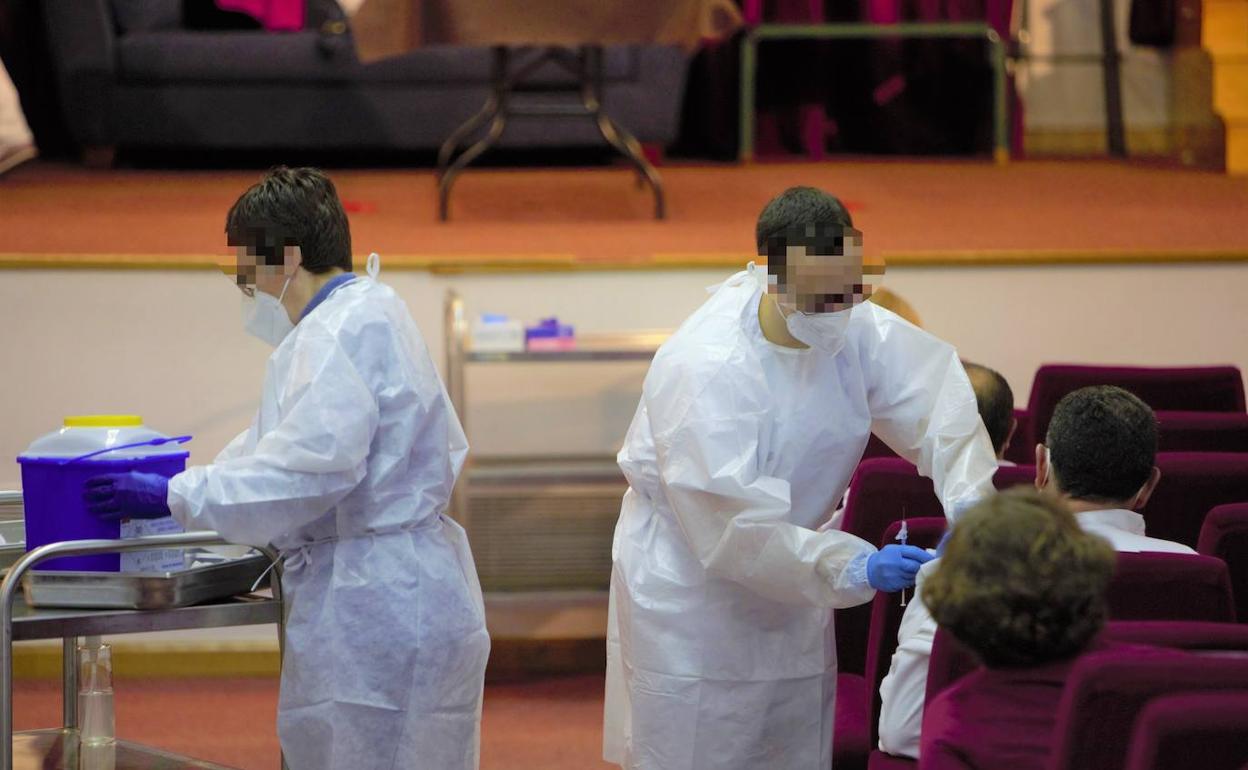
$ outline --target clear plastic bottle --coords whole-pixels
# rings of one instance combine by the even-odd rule
[[[103,644],[99,636],[86,637],[77,649],[78,655],[79,688],[78,699],[78,726],[80,743],[84,747],[101,747],[115,745],[115,735],[114,696],[112,687],[111,646]]]

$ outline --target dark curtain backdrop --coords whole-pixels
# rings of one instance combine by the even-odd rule
[[[795,155],[819,158],[824,152],[886,154],[978,154],[992,151],[992,76],[986,44],[980,41],[932,40],[846,41],[766,42],[759,46],[756,92],[755,154],[761,158]],[[673,154],[727,160],[738,155],[740,37],[701,49],[691,64],[680,138]],[[1008,41],[1011,0],[762,0],[762,21],[792,23],[986,20]],[[1011,145],[1016,156],[1021,150],[1021,108],[1011,84]]]

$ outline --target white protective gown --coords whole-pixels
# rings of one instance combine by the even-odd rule
[[[409,311],[391,289],[371,279],[358,278],[338,288],[295,327],[269,358],[260,408],[250,428],[232,442],[211,465],[191,468],[171,479],[168,500],[174,516],[186,529],[215,530],[234,543],[275,545],[286,557],[284,580],[288,615],[278,719],[279,737],[291,770],[360,770],[385,769],[474,770],[477,766],[484,672],[489,648],[481,591],[463,529],[443,515],[468,449],[464,434]]]
[[[756,320],[766,272],[752,266],[732,278],[683,324],[657,354],[643,386],[643,396],[618,459],[630,485],[615,532],[609,625],[604,757],[636,770],[825,770],[830,766],[836,668],[831,609],[861,604],[873,597],[864,570],[874,546],[842,531],[815,532],[841,497],[872,430],[934,481],[950,516],[989,492],[996,459],[977,412],[974,394],[953,348],[871,302],[855,306],[839,353],[788,349],[766,341]]]

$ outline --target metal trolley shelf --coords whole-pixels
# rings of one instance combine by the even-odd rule
[[[0,770],[35,768],[79,768],[76,735],[78,681],[76,663],[77,637],[277,623],[280,649],[284,644],[284,616],[280,580],[271,580],[272,597],[249,595],[193,606],[156,610],[94,610],[31,608],[23,600],[20,589],[23,576],[38,563],[53,557],[145,550],[156,548],[184,548],[227,544],[216,532],[190,532],[125,540],[89,540],[54,543],[36,548],[15,561],[0,586]],[[63,639],[63,728],[13,734],[13,664],[12,645],[15,640]],[[117,770],[215,768],[220,766],[171,754],[158,749],[118,740],[109,768]],[[277,554],[261,548],[273,560]]]
[[[446,383],[449,397],[467,434],[465,370],[466,364],[637,362],[650,361],[661,344],[670,336],[670,332],[658,330],[578,335],[576,349],[565,351],[474,352],[469,349],[468,322],[462,298],[453,290],[448,290],[444,304],[444,340],[446,355]],[[465,493],[465,475],[461,475],[461,482],[457,484],[451,500],[451,515],[471,532]]]

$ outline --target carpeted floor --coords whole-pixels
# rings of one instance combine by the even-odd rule
[[[981,161],[897,160],[787,164],[664,166],[671,217],[665,222],[652,221],[650,197],[624,168],[469,170],[456,187],[450,224],[436,222],[434,176],[427,170],[344,170],[333,173],[350,213],[356,253],[378,250],[384,256],[564,255],[590,263],[642,262],[674,255],[741,255],[751,250],[753,222],[765,201],[788,185],[819,185],[845,198],[866,235],[867,248],[881,254],[1015,250],[1248,251],[1248,229],[1242,225],[1248,206],[1248,178],[1117,162],[1021,162],[998,167]],[[224,215],[235,198],[261,175],[259,171],[89,170],[67,165],[31,163],[0,180],[0,257],[18,254],[228,254],[223,234]]]
[[[115,707],[118,737],[245,770],[277,770],[279,751],[275,728],[278,680],[259,678],[254,679],[196,679],[120,680],[115,685]],[[589,675],[486,686],[482,729],[481,770],[592,770],[612,767],[601,761],[602,675]],[[54,727],[61,723],[60,684],[52,681],[17,681],[15,685],[14,729],[20,730]]]

